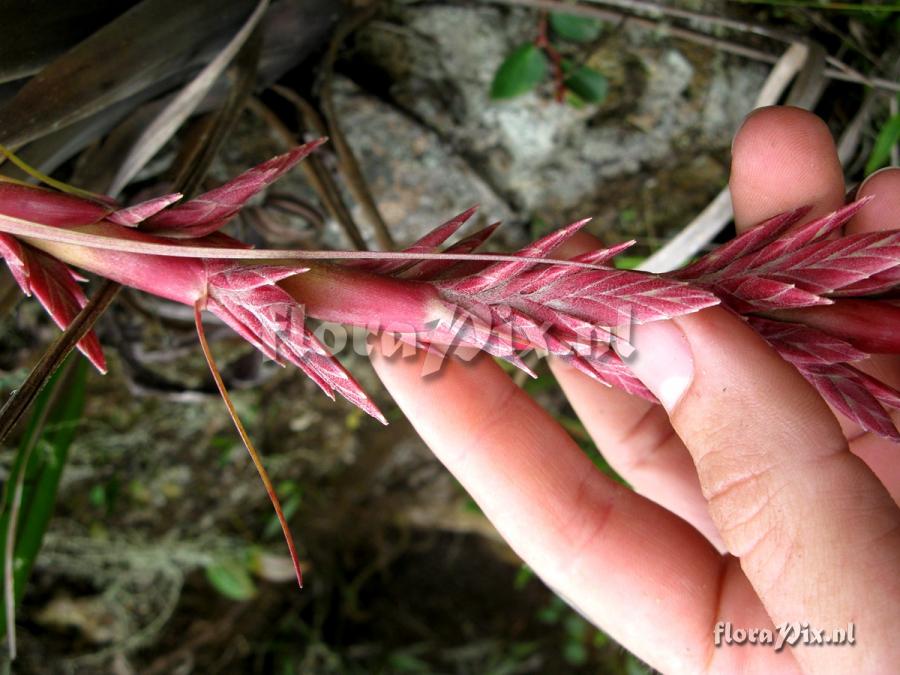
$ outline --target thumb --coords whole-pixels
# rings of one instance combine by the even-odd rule
[[[900,563],[900,513],[880,482],[860,460],[850,453],[835,417],[810,385],[738,317],[719,307],[673,320],[637,326],[630,337],[635,350],[628,364],[667,408],[672,424],[692,455],[712,518],[730,551],[741,558],[741,565],[775,623],[806,620],[812,626],[829,631],[854,621],[860,634],[870,635],[868,656],[899,662],[900,646],[890,636],[900,629],[900,616],[894,609],[900,597],[900,583],[893,572]],[[809,670],[834,669],[836,659],[849,658],[851,651],[803,649],[796,655]],[[865,601],[874,587],[887,594],[882,602]]]

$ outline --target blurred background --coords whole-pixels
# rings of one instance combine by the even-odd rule
[[[900,5],[888,2],[564,0],[355,0],[43,1],[0,1],[0,139],[31,166],[69,183],[128,202],[174,188],[190,193],[209,188],[303,141],[328,135],[332,141],[252,203],[226,230],[261,247],[385,249],[404,245],[477,202],[479,224],[503,220],[490,246],[505,252],[576,218],[593,217],[588,229],[607,243],[637,239],[624,264],[639,265],[691,222],[717,241],[729,237],[727,187],[730,140],[746,114],[759,104],[781,102],[814,109],[833,130],[850,183],[897,159]],[[24,592],[14,614],[18,656],[10,670],[20,673],[474,673],[645,673],[648,668],[564,605],[518,560],[455,481],[430,454],[376,380],[365,358],[346,350],[340,356],[392,422],[385,428],[342,401],[330,402],[300,372],[275,366],[219,324],[208,329],[235,403],[273,478],[299,545],[307,586],[297,589],[287,551],[267,496],[221,404],[197,344],[191,310],[124,289],[96,322],[111,368],[101,377],[72,356],[0,448],[4,506],[0,542]],[[5,401],[22,383],[59,332],[34,300],[24,300],[5,269],[0,272],[0,395]],[[512,376],[566,427],[603,471],[609,470],[540,361],[537,379]],[[7,161],[0,173],[21,180],[29,176]],[[9,519],[22,517],[12,549]]]

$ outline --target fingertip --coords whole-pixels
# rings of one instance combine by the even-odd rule
[[[653,375],[659,379],[684,376],[684,363],[689,363],[692,371],[688,388],[672,407],[670,415],[675,428],[693,454],[705,486],[714,492],[716,483],[728,482],[710,468],[723,456],[739,457],[745,452],[747,461],[773,466],[796,458],[804,452],[814,456],[834,450],[834,440],[842,438],[838,424],[823,401],[795,368],[786,362],[754,331],[738,317],[724,309],[715,307],[675,319],[673,323],[682,331],[690,350],[690,356],[683,357],[681,366],[657,357],[650,365],[661,372]],[[667,341],[677,342],[674,330]],[[735,468],[726,462],[725,474]],[[794,448],[790,455],[783,454],[786,447]],[[661,349],[661,345],[649,344],[651,348]],[[652,383],[644,382],[653,391]]]
[[[737,133],[733,142],[730,186],[737,227],[741,230],[784,211],[807,204],[813,207],[810,217],[826,214],[843,204],[844,188],[843,174],[832,135],[821,118],[805,110],[791,107],[769,107],[756,110],[747,117]]]
[[[847,224],[846,233],[863,232],[871,232],[896,229],[900,228],[900,167],[886,167],[868,176],[857,190],[857,198],[870,197],[871,201]]]
[[[550,257],[563,260],[572,258],[578,255],[599,249],[605,248],[602,241],[596,237],[582,230],[576,233],[570,238],[558,246],[550,252]]]

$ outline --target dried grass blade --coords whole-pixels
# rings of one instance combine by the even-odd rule
[[[111,185],[110,192],[116,194],[122,190],[138,172],[162,147],[194,110],[250,36],[268,8],[269,0],[260,0],[252,13],[231,40],[187,86],[170,102],[153,122],[146,128],[121,165]]]
[[[193,154],[181,163],[183,168],[174,181],[187,196],[193,196],[200,188],[202,182],[214,158],[236,123],[252,91],[256,81],[262,48],[262,27],[258,26],[247,40],[236,56],[232,65],[226,72],[233,82],[223,104],[205,125],[204,132],[199,142],[192,145]]]
[[[144,0],[61,56],[32,78],[0,111],[0,142],[14,148],[89,116],[208,59],[208,55],[221,44],[221,36],[230,33],[250,12],[254,4],[249,0]]]

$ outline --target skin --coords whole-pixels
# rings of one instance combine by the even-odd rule
[[[551,364],[558,381],[607,460],[635,489],[625,489],[600,473],[563,430],[489,358],[448,362],[438,377],[420,378],[423,357],[390,360],[376,350],[372,360],[377,373],[427,444],[468,491],[512,547],[542,579],[577,610],[650,665],[665,672],[887,672],[900,661],[900,508],[899,448],[838,419],[804,379],[737,318],[717,307],[675,320],[654,333],[653,345],[685,354],[691,376],[686,389],[663,409],[607,388],[560,363]],[[730,186],[739,230],[788,209],[811,203],[819,216],[844,203],[845,187],[833,140],[824,123],[809,113],[792,108],[766,108],[750,114],[734,139]],[[827,630],[856,623],[856,646],[800,646],[779,651],[764,646],[713,646],[713,628],[719,620],[744,628],[770,628],[784,621],[802,621]],[[878,173],[859,188],[859,195],[875,194],[875,198],[847,227],[848,233],[900,227],[900,169]],[[894,385],[900,380],[900,361],[879,356],[869,367]],[[655,392],[660,374],[652,369],[638,374]],[[583,240],[561,254],[572,255],[593,245]]]

